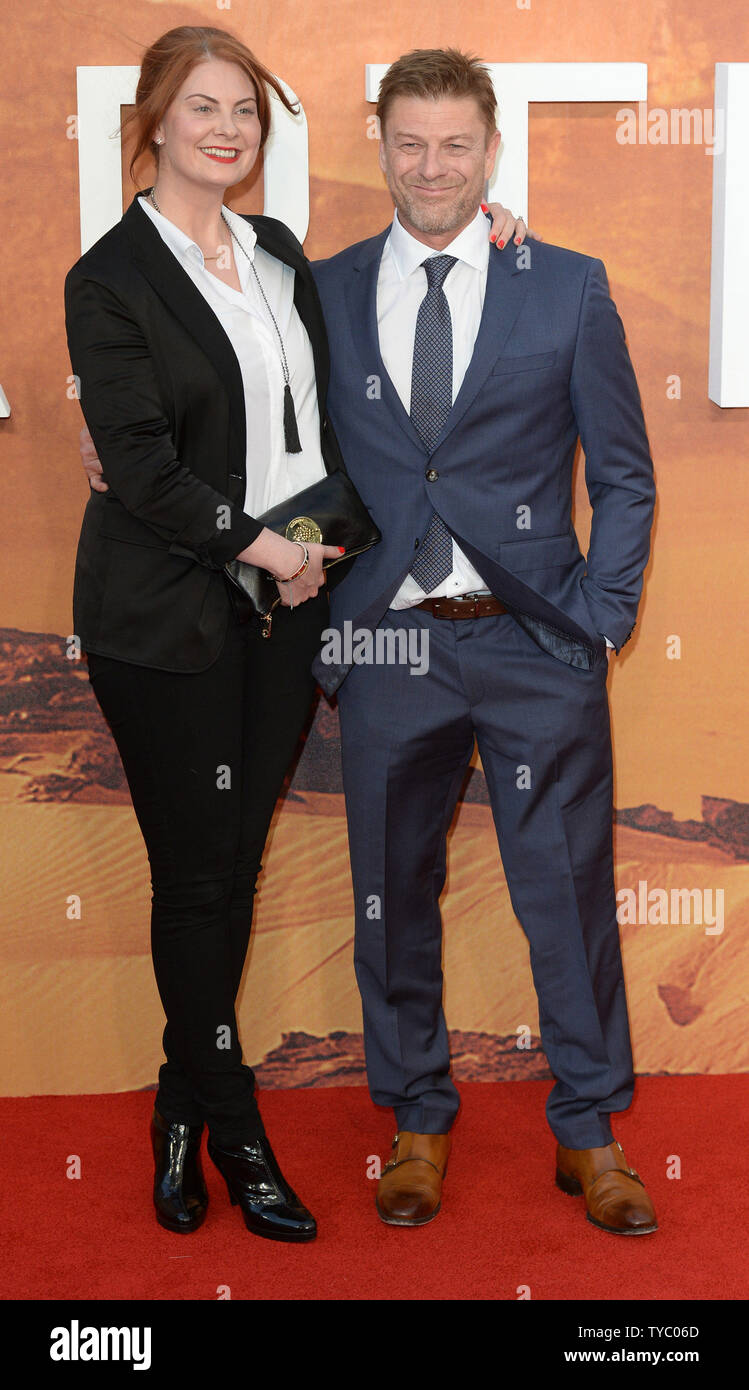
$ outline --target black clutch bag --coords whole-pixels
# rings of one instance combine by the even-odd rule
[[[381,533],[371,518],[349,477],[339,468],[256,519],[263,525],[290,540],[343,546],[346,552],[338,558],[324,559],[325,570],[365,551],[381,540]],[[281,600],[276,584],[262,568],[234,559],[225,564],[225,571],[230,579],[248,599],[254,614],[267,623],[265,635],[269,635],[271,612]]]

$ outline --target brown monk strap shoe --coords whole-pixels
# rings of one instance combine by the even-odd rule
[[[557,1146],[556,1185],[568,1195],[585,1195],[588,1221],[601,1229],[615,1234],[636,1235],[655,1232],[658,1228],[653,1205],[640,1177],[628,1164],[620,1144],[616,1140],[607,1146],[578,1150]]]
[[[388,1224],[407,1226],[418,1226],[431,1221],[440,1210],[442,1181],[446,1171],[451,1142],[450,1134],[424,1134],[402,1131],[395,1135],[392,1147],[392,1156],[383,1169],[376,1193],[376,1208],[381,1219]]]

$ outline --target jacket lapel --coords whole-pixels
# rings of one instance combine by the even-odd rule
[[[200,346],[213,365],[230,398],[230,423],[233,464],[231,469],[244,478],[246,459],[246,440],[244,391],[239,363],[229,338],[203,296],[162,239],[157,229],[138,203],[140,193],[136,194],[122,219],[131,243],[134,262],[160,298]]]
[[[530,279],[517,267],[516,258],[490,247],[486,286],[481,318],[472,356],[457,396],[433,452],[437,449],[461,420],[486,381],[515,324],[527,292]],[[377,283],[382,252],[390,231],[389,227],[367,243],[346,288],[346,296],[355,342],[365,369],[369,375],[375,365],[381,381],[382,396],[390,408],[393,417],[411,440],[425,452],[424,446],[383,363],[380,348],[377,318]]]
[[[124,215],[123,222],[131,243],[134,262],[164,303],[198,343],[212,362],[230,397],[233,455],[244,477],[246,450],[245,407],[242,377],[235,351],[219,320],[189,276],[163,241],[157,229],[138,203],[138,192]],[[327,341],[322,326],[322,313],[308,262],[282,234],[283,230],[271,219],[253,215],[246,217],[256,231],[258,246],[295,269],[294,303],[310,338],[314,357],[320,418],[324,418],[329,369]]]
[[[360,256],[354,265],[354,273],[348,280],[346,287],[346,299],[352,327],[352,336],[367,375],[377,374],[380,380],[382,397],[395,420],[408,436],[409,440],[426,454],[425,446],[414,426],[386,369],[381,355],[377,319],[377,283],[382,252],[390,230],[390,226],[365,244]]]
[[[499,251],[493,245],[490,249],[484,300],[481,318],[472,356],[454,403],[435,446],[435,452],[461,420],[486,381],[500,355],[521,311],[530,281],[528,273],[517,267],[516,258],[511,256],[507,250]]]

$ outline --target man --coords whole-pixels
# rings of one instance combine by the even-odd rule
[[[331,594],[331,630],[313,669],[328,696],[337,690],[356,917],[355,965],[363,1003],[367,1071],[372,1099],[394,1108],[398,1132],[377,1190],[377,1211],[387,1224],[420,1225],[437,1215],[458,1097],[452,1082],[442,1001],[440,894],[444,884],[447,828],[477,738],[513,908],[529,939],[543,1045],[555,1079],[546,1110],[557,1141],[557,1183],[569,1194],[585,1193],[588,1219],[614,1234],[642,1234],[658,1228],[652,1202],[610,1131],[610,1113],[628,1107],[634,1082],[613,883],[611,746],[606,681],[609,649],[620,650],[633,629],[649,547],[654,498],[653,469],[634,375],[602,262],[536,241],[513,256],[489,256],[481,199],[499,147],[493,88],[486,69],[458,52],[434,50],[407,54],[389,68],[379,92],[380,160],[396,209],[392,227],[314,267],[333,351],[328,406],[347,469],[384,536]],[[404,664],[352,659],[352,636],[377,629],[428,635],[428,671],[417,676]],[[571,468],[579,434],[594,517],[586,569],[571,522]]]
[[[609,1115],[629,1105],[634,1083],[613,881],[611,742],[606,684],[608,650],[620,650],[634,628],[655,500],[653,471],[636,383],[602,262],[534,240],[517,257],[491,256],[480,202],[500,144],[493,87],[484,67],[454,50],[421,50],[393,63],[379,88],[380,160],[396,209],[392,227],[314,267],[333,352],[328,409],[349,473],[382,533],[382,543],[358,559],[331,594],[331,628],[313,670],[329,697],[337,691],[356,916],[355,966],[362,997],[368,1080],[373,1101],[394,1108],[398,1132],[377,1190],[377,1212],[387,1224],[422,1225],[437,1215],[459,1097],[451,1079],[442,997],[440,894],[445,880],[446,836],[474,743],[478,741],[513,908],[528,937],[543,1045],[555,1079],[546,1113],[557,1142],[557,1183],[566,1193],[584,1194],[589,1221],[614,1234],[642,1234],[658,1229],[652,1203],[611,1132]],[[353,657],[351,637],[378,633],[412,636],[428,646],[428,668],[416,677],[407,665]],[[594,517],[586,565],[571,524],[571,469],[579,434]]]

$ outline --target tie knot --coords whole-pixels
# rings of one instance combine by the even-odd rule
[[[429,290],[440,289],[452,267],[456,262],[457,258],[450,255],[437,255],[427,258],[422,264],[426,273]]]

